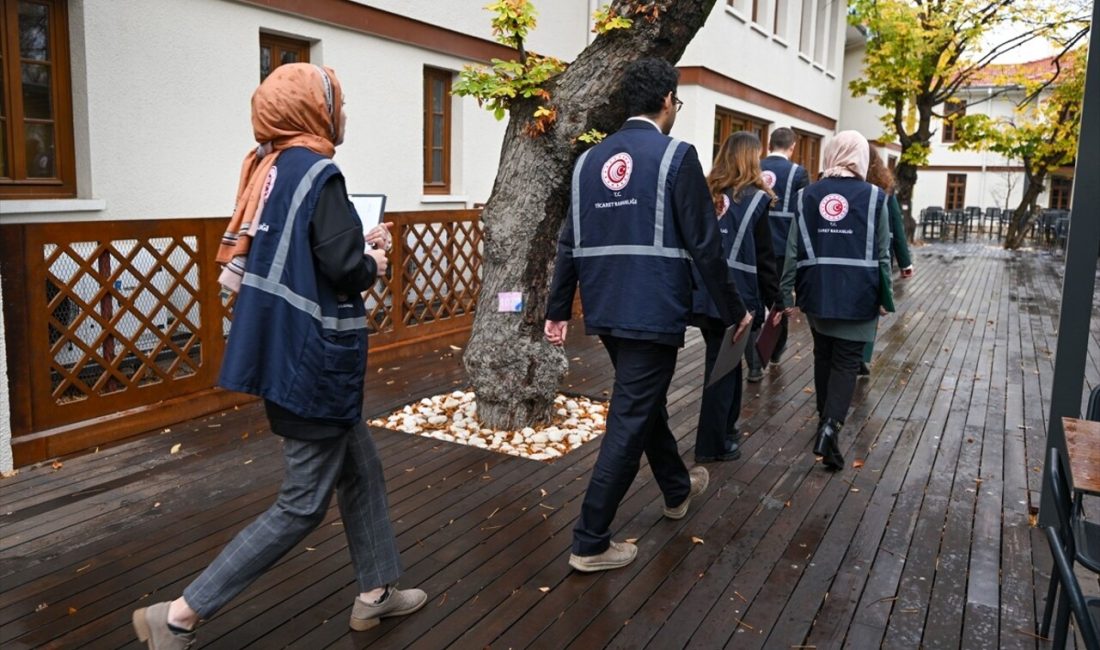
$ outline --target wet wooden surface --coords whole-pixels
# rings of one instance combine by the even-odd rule
[[[1061,259],[1046,253],[1007,254],[996,248],[973,243],[931,245],[914,251],[918,275],[898,287],[898,313],[882,320],[871,378],[861,381],[841,440],[848,467],[835,475],[821,470],[811,452],[815,416],[809,332],[798,322],[785,360],[747,388],[741,428],[748,433],[740,461],[710,465],[711,487],[679,522],[662,518],[659,492],[645,463],[615,521],[615,539],[637,538],[640,556],[625,569],[593,575],[574,573],[567,565],[571,533],[599,443],[590,443],[551,465],[388,431],[374,431],[385,468],[391,510],[406,571],[400,584],[427,589],[431,600],[422,611],[361,634],[348,631],[347,618],[356,590],[335,503],[321,526],[260,580],[200,628],[198,647],[393,648],[622,648],[889,647],[1044,648],[1032,634],[1043,604],[1050,564],[1043,535],[1030,525],[1039,494],[1061,282]],[[5,648],[137,648],[129,623],[133,607],[177,596],[231,537],[271,504],[281,481],[281,450],[256,405],[249,405],[92,453],[27,468],[0,483],[0,643]],[[466,386],[458,352],[448,349],[370,369],[366,412],[375,416],[421,397]],[[703,342],[694,333],[682,351],[669,396],[670,424],[690,465],[702,380]],[[604,398],[611,385],[611,367],[599,342],[573,333],[566,391]],[[1094,305],[1085,387],[1100,384],[1100,305]]]

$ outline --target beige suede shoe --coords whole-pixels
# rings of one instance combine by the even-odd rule
[[[590,556],[579,556],[571,553],[569,560],[570,566],[579,572],[594,572],[624,567],[629,564],[636,558],[638,550],[634,544],[627,542],[616,542],[612,541],[608,549],[601,554]]]
[[[135,610],[132,616],[132,621],[135,632],[139,640],[146,643],[149,650],[185,650],[193,644],[195,639],[195,633],[178,634],[171,631],[168,626],[169,602],[161,602],[148,607]]]
[[[682,519],[687,513],[693,498],[698,496],[705,491],[709,483],[709,473],[705,467],[696,466],[689,471],[690,481],[690,489],[689,494],[682,504],[674,508],[666,506],[663,509],[664,516],[670,519],[677,520]]]
[[[351,629],[357,631],[366,631],[378,625],[382,618],[407,615],[419,610],[427,601],[427,596],[425,592],[419,589],[398,590],[387,586],[387,592],[381,603],[368,603],[356,597],[353,607],[349,624]]]

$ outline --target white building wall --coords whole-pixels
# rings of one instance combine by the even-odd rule
[[[69,220],[121,220],[155,218],[228,216],[231,210],[241,161],[253,142],[248,102],[259,81],[259,33],[267,30],[312,42],[311,61],[335,68],[346,93],[349,124],[346,141],[335,158],[344,171],[350,192],[381,192],[390,196],[386,208],[396,211],[464,207],[489,198],[505,126],[469,99],[453,98],[452,151],[459,153],[452,162],[452,199],[422,195],[422,137],[423,67],[427,65],[458,71],[467,61],[325,24],[223,0],[114,0],[110,3],[76,1],[70,17],[74,65],[74,109],[80,183],[81,212],[68,209],[74,202],[3,202],[0,212],[5,223]]]
[[[571,61],[589,43],[589,0],[535,0],[534,4],[537,12],[537,27],[528,35],[527,50]],[[487,0],[353,0],[354,2],[488,40],[493,40],[490,22],[493,14],[486,10]]]
[[[679,64],[683,66],[703,66],[728,77],[833,119],[839,118],[841,97],[839,76],[844,26],[840,20],[834,20],[824,38],[827,45],[821,61],[799,53],[798,39],[800,16],[788,11],[793,5],[780,0],[763,0],[764,12],[760,18],[762,24],[754,22],[746,10],[739,10],[721,1],[716,3],[704,27],[688,47]],[[844,2],[829,2],[827,13],[834,17],[843,16]],[[781,21],[780,34],[773,34],[772,16],[777,7],[787,22]],[[751,106],[742,110],[755,117],[765,117],[760,110]],[[777,126],[787,125],[781,121]]]

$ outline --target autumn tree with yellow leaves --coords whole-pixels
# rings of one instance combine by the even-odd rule
[[[883,108],[884,141],[900,143],[901,153],[896,170],[898,199],[903,206],[909,206],[919,167],[927,163],[934,134],[933,117],[943,118],[942,107],[987,66],[1003,55],[1039,38],[1055,38],[1088,22],[1089,15],[1084,2],[1060,0],[853,0],[849,5],[849,21],[867,35],[866,55],[861,76],[849,84],[854,97],[867,96]],[[990,35],[999,31],[1013,34],[995,45],[988,42]],[[906,230],[911,239],[915,225],[911,215],[906,214]]]
[[[1024,74],[999,81],[1002,86],[1020,88],[1025,94],[1024,101],[1019,102],[1011,119],[999,119],[983,114],[966,115],[956,121],[957,142],[952,149],[968,149],[985,150],[1000,154],[1009,159],[1022,161],[1026,180],[1024,193],[1012,216],[1003,244],[1006,249],[1018,249],[1038,214],[1036,203],[1045,186],[1045,182],[1051,171],[1074,162],[1078,146],[1086,67],[1087,48],[1081,47],[1068,53],[1060,62],[1061,73],[1054,81],[1037,80]]]

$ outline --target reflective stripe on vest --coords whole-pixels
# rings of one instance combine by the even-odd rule
[[[287,304],[319,321],[324,329],[340,331],[350,331],[367,328],[366,320],[362,317],[340,319],[322,315],[321,306],[316,302],[297,293],[279,281],[282,276],[289,250],[295,222],[302,205],[312,189],[315,179],[334,162],[327,158],[318,161],[312,165],[300,181],[292,195],[291,202],[287,216],[270,269],[266,277],[246,272],[241,283],[284,300]]]
[[[866,267],[873,268],[878,266],[879,262],[874,259],[875,243],[875,225],[877,221],[877,201],[879,190],[877,186],[871,185],[870,202],[867,212],[868,216],[867,235],[864,259],[824,257],[819,258],[815,256],[802,210],[802,190],[798,193],[797,218],[798,224],[806,251],[807,259],[798,261],[796,267],[801,268],[814,265],[825,265]]]
[[[591,148],[583,153],[575,166],[572,179],[572,203],[574,239],[573,258],[620,255],[643,256],[690,259],[689,255],[685,249],[664,247],[663,241],[665,210],[665,199],[667,179],[676,150],[681,141],[671,138],[661,159],[657,183],[656,204],[654,214],[654,241],[652,245],[613,245],[584,248],[581,244],[581,221],[580,174]]]
[[[727,262],[728,267],[749,273],[754,275],[758,272],[756,266],[747,264],[736,259],[738,255],[752,217],[766,193],[762,191],[757,191],[744,214],[744,217],[739,227],[729,256]]]
[[[790,203],[791,193],[795,176],[799,166],[796,164],[792,163],[785,188],[782,206],[782,210],[769,212],[771,217],[781,217],[788,218],[794,216],[794,212],[791,208]]]

